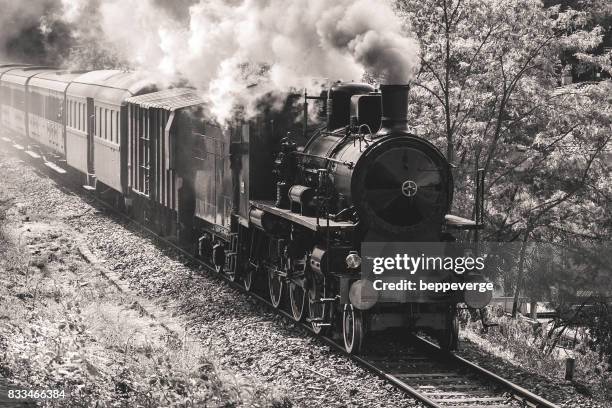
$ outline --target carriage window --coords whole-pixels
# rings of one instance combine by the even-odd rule
[[[61,98],[57,97],[58,98],[55,98],[57,106],[57,116],[56,120],[58,123],[62,123],[64,119],[65,115],[63,102]]]
[[[119,142],[117,129],[118,115],[116,111],[113,111],[112,115],[113,117],[113,131],[112,129],[114,139],[117,144]]]
[[[113,143],[114,142],[116,141],[115,130],[115,113],[112,109],[110,112],[110,132],[109,130],[110,135],[110,139]]]
[[[14,89],[13,92],[13,106],[18,109],[23,110],[24,108],[25,102],[24,93],[22,90],[18,89]]]
[[[34,92],[30,92],[30,112],[34,115],[39,115],[38,111],[39,107],[38,101],[37,100],[37,96],[38,94]]]
[[[36,93],[32,93],[33,98],[32,102],[34,106],[33,107],[36,115],[41,116],[39,117],[44,117],[44,97],[40,94]]]
[[[57,122],[60,120],[61,110],[61,104],[59,99],[55,97],[50,95],[45,98],[46,118],[50,121]]]
[[[48,120],[52,120],[52,114],[51,112],[52,108],[51,97],[49,96],[45,96],[42,98],[44,101],[44,109],[41,116]]]
[[[61,123],[63,116],[63,112],[61,99],[56,97],[53,97],[52,99],[54,103],[54,116],[53,120],[56,122]]]

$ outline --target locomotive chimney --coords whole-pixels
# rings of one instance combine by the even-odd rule
[[[382,120],[381,127],[377,134],[379,136],[385,136],[392,133],[411,133],[408,124],[408,101],[409,85],[380,85],[382,96]]]

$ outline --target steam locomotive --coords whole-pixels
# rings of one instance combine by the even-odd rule
[[[458,330],[456,305],[462,301],[473,307],[483,307],[487,295],[454,292],[431,298],[404,296],[402,301],[381,303],[363,298],[364,279],[361,274],[361,242],[453,241],[451,230],[477,230],[483,226],[477,210],[476,221],[448,215],[453,196],[452,169],[442,153],[432,144],[410,132],[408,117],[408,85],[381,85],[380,90],[363,83],[336,83],[315,96],[306,93],[290,96],[280,110],[262,102],[257,117],[236,120],[222,127],[208,113],[207,105],[194,90],[185,88],[157,89],[145,74],[116,71],[69,72],[44,67],[0,64],[0,123],[10,140],[29,155],[43,157],[48,167],[83,180],[83,185],[160,234],[187,247],[233,281],[240,281],[248,291],[263,285],[274,307],[288,307],[296,321],[306,319],[317,333],[325,332],[343,339],[347,353],[360,353],[368,333],[398,327],[410,330],[426,330],[436,336],[443,348],[451,349],[457,346]],[[321,125],[312,119],[310,104],[319,106]],[[440,277],[457,281],[478,278],[466,275]]]

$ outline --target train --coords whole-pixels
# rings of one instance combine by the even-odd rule
[[[470,219],[449,214],[454,193],[452,166],[437,147],[412,132],[408,116],[409,84],[372,86],[366,83],[338,82],[327,85],[320,93],[289,92],[282,107],[262,100],[256,116],[237,115],[230,123],[218,124],[200,93],[189,87],[160,87],[146,73],[115,70],[75,71],[21,64],[0,64],[0,122],[5,139],[32,156],[41,157],[51,169],[77,177],[84,187],[165,238],[175,241],[214,267],[215,271],[251,290],[264,290],[274,308],[286,308],[295,320],[309,323],[314,332],[337,338],[351,355],[362,352],[371,333],[394,329],[429,332],[444,350],[458,347],[458,304],[480,309],[491,295],[456,291],[433,297],[405,293],[395,302],[380,302],[362,297],[367,281],[361,271],[363,242],[450,242],[463,230],[475,236],[483,224],[480,216]],[[456,282],[483,278],[469,273],[458,275],[446,271],[438,279]],[[478,179],[475,197],[479,202],[484,181]]]

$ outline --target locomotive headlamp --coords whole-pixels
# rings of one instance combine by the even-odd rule
[[[360,267],[362,259],[361,258],[358,254],[357,251],[350,251],[350,252],[346,258],[346,263],[348,268],[352,269],[356,269]]]

